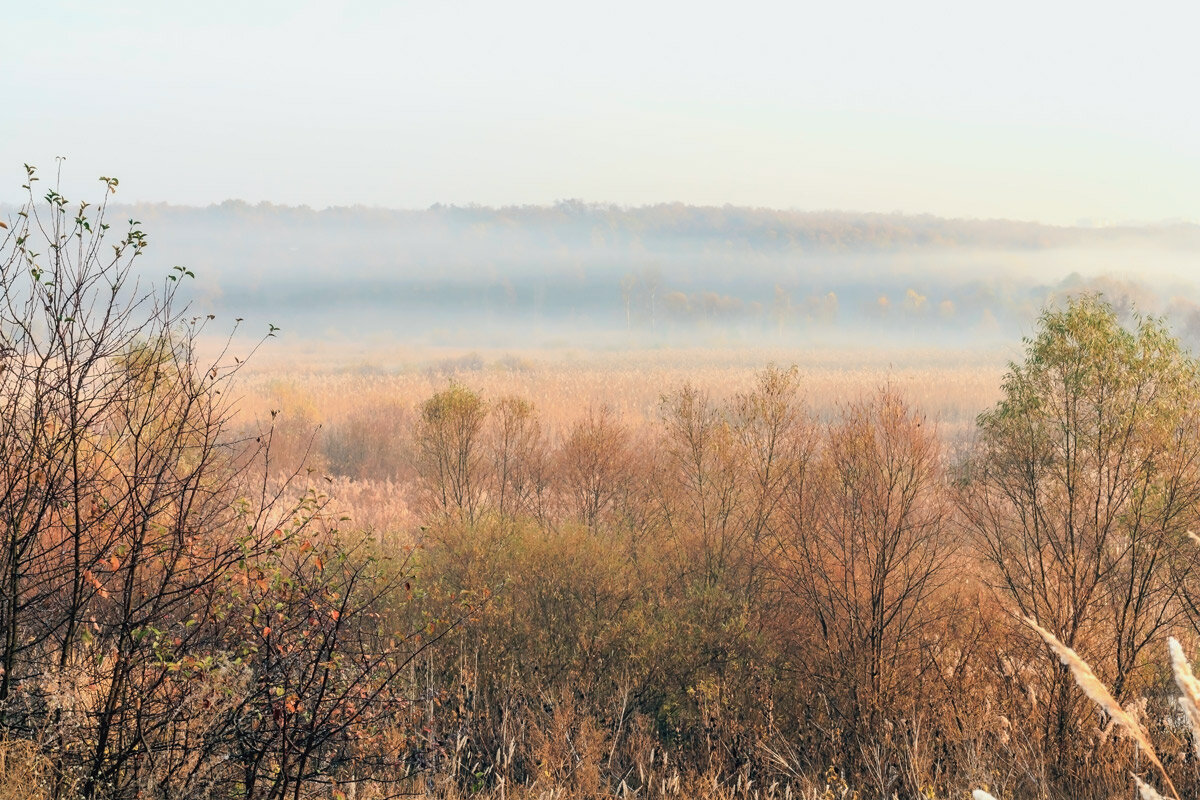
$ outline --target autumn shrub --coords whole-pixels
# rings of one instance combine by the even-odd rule
[[[577,526],[550,532],[528,523],[514,527],[492,519],[472,528],[454,527],[434,531],[422,554],[420,568],[432,616],[444,618],[467,601],[474,607],[471,616],[452,633],[442,681],[445,686],[466,686],[471,702],[464,719],[442,723],[456,726],[469,738],[470,756],[489,764],[497,752],[508,754],[504,768],[510,779],[525,780],[536,776],[538,759],[531,736],[563,706],[584,718],[611,721],[616,712],[611,705],[619,695],[623,676],[637,669],[633,612],[638,588],[618,542],[598,537]]]
[[[27,168],[26,200],[0,245],[0,521],[4,530],[0,562],[0,723],[4,739],[4,779],[66,798],[302,797],[341,780],[386,784],[405,754],[383,749],[384,735],[411,725],[413,698],[398,691],[413,659],[445,629],[416,633],[388,627],[390,609],[404,607],[410,582],[404,558],[378,552],[371,538],[338,528],[327,498],[305,482],[305,442],[314,430],[276,411],[250,431],[233,419],[234,383],[243,363],[233,333],[223,338],[212,361],[200,355],[212,316],[190,314],[179,288],[196,276],[182,266],[154,278],[134,269],[149,241],[135,219],[110,247],[106,205],[71,204],[54,188],[35,200],[36,169]],[[118,182],[105,178],[106,198]]]
[[[319,442],[324,463],[332,474],[360,480],[402,480],[410,483],[414,477],[409,432],[413,426],[412,414],[408,407],[396,402],[392,402],[356,409],[322,427]]]

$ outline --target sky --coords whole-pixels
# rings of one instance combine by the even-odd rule
[[[52,175],[60,155],[67,197],[97,195],[96,175],[118,176],[122,200],[204,205],[231,198],[289,204],[422,208],[436,203],[543,204],[565,199],[632,205],[666,202],[936,214],[951,217],[1012,218],[1059,224],[1200,220],[1199,4],[1140,2],[700,2],[553,2],[449,0],[82,2],[37,1],[0,6],[0,201],[18,201],[24,162]]]

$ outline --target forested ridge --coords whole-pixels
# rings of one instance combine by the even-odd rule
[[[635,426],[606,406],[581,408],[562,430],[543,425],[536,397],[490,396],[456,381],[424,400],[414,418],[356,439],[406,453],[413,480],[396,484],[421,521],[399,536],[336,513],[331,481],[307,459],[317,433],[285,429],[286,408],[253,425],[236,414],[243,365],[280,333],[273,322],[247,347],[236,323],[186,305],[184,291],[205,279],[189,265],[146,270],[147,221],[65,199],[28,171],[30,201],[0,229],[0,523],[5,542],[0,561],[0,792],[15,797],[150,798],[618,797],[960,797],[984,789],[999,798],[1103,798],[1131,792],[1130,773],[1176,799],[1198,791],[1199,691],[1186,660],[1199,643],[1200,372],[1166,321],[1082,291],[1045,308],[967,448],[950,454],[937,424],[888,383],[815,414],[797,368],[768,366],[749,389],[719,397],[699,383],[663,386],[657,418]],[[214,357],[201,357],[200,338],[229,332]]]

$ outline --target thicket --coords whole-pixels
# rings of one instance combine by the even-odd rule
[[[691,384],[664,393],[658,423],[632,430],[605,409],[582,410],[574,425],[552,437],[543,432],[534,407],[520,398],[487,398],[454,384],[417,409],[412,448],[424,521],[418,575],[439,617],[468,596],[479,608],[449,635],[450,650],[429,654],[443,692],[458,699],[437,721],[473,787],[520,786],[579,795],[650,792],[650,753],[667,754],[684,782],[742,792],[790,786],[879,797],[957,796],[984,785],[1001,797],[1109,797],[1130,790],[1129,772],[1147,768],[1109,710],[1094,708],[1029,618],[1088,663],[1129,715],[1145,726],[1184,795],[1197,789],[1189,729],[1164,659],[1168,635],[1196,643],[1196,542],[1187,536],[1200,509],[1200,467],[1194,425],[1200,390],[1196,364],[1154,317],[1125,328],[1112,308],[1093,296],[1045,312],[1021,362],[1010,365],[1000,403],[979,417],[976,438],[965,457],[948,459],[935,426],[887,385],[822,420],[806,408],[797,371],[767,368],[755,388],[720,402]]]
[[[421,632],[396,626],[408,598],[408,565],[402,557],[376,552],[367,539],[342,532],[326,512],[327,497],[272,469],[272,428],[249,433],[234,428],[229,390],[241,365],[226,345],[213,361],[201,361],[197,344],[213,319],[188,316],[178,289],[193,274],[182,266],[157,279],[140,276],[133,265],[149,243],[137,220],[111,235],[106,203],[70,205],[55,188],[35,202],[36,173],[27,167],[28,202],[4,229],[0,258],[0,520],[5,543],[0,555],[0,723],[7,743],[1,774],[10,768],[9,756],[30,769],[10,779],[31,796],[305,798],[369,771],[377,782],[396,783],[426,749],[395,733],[415,706],[408,692],[414,656],[446,630],[430,621]],[[103,179],[107,197],[118,181]]]
[[[960,797],[982,787],[998,797],[1108,797],[1131,792],[1129,773],[1182,797],[1200,790],[1189,705],[1179,703],[1164,657],[1168,636],[1183,642],[1173,662],[1197,644],[1200,488],[1198,365],[1153,317],[1126,328],[1102,299],[1086,296],[1045,312],[965,458],[949,458],[936,426],[888,385],[820,417],[807,407],[799,371],[768,367],[752,389],[718,401],[698,385],[665,387],[657,423],[632,428],[608,408],[585,408],[565,431],[547,431],[530,399],[487,396],[453,383],[408,414],[403,408],[374,447],[354,422],[325,444],[326,456],[364,465],[406,454],[414,480],[400,485],[424,522],[408,541],[377,537],[330,513],[329,497],[308,485],[303,436],[233,422],[239,364],[228,347],[204,362],[197,346],[214,320],[190,317],[178,294],[186,268],[154,282],[132,267],[148,242],[135,219],[111,246],[105,206],[71,205],[52,189],[37,203],[29,169],[28,202],[6,228],[0,254],[0,522],[5,543],[0,560],[0,792],[19,797],[381,798],[399,795]]]

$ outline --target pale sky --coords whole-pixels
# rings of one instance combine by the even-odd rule
[[[120,199],[205,204],[229,198],[315,206],[358,204],[408,208],[440,203],[548,203],[567,198],[627,204],[675,201],[804,209],[927,212],[945,216],[1004,217],[1053,222],[1200,219],[1200,12],[1194,2],[904,2],[551,2],[443,0],[324,2],[66,2],[9,0],[0,11],[0,200],[17,201],[22,162],[36,163],[48,176],[64,154],[67,191],[92,193],[95,175],[120,177]]]

